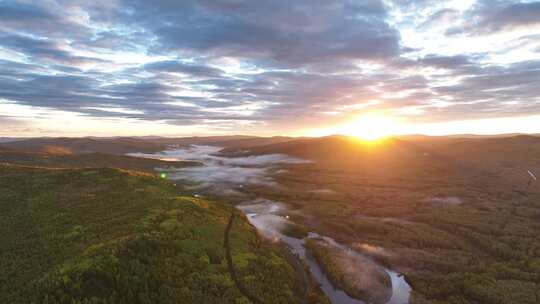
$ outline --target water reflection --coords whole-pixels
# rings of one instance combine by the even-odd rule
[[[351,297],[342,290],[333,285],[313,256],[305,250],[305,239],[301,239],[285,235],[280,232],[289,224],[293,224],[286,217],[282,215],[286,210],[286,205],[266,200],[261,200],[254,202],[239,205],[238,209],[242,210],[246,215],[251,223],[265,236],[274,240],[279,240],[285,243],[293,253],[306,262],[315,280],[319,283],[322,290],[332,303],[347,304],[366,304],[365,302]],[[409,297],[411,288],[401,275],[389,269],[384,268],[390,277],[392,284],[392,297],[386,304],[405,304],[409,302]],[[360,253],[338,243],[332,238],[314,233],[309,233],[308,238],[320,238],[343,250],[355,255],[360,255]]]

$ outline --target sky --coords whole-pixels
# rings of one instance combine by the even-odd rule
[[[0,0],[0,136],[66,136],[153,135],[176,136],[233,134],[272,135],[328,135],[333,133],[374,136],[393,134],[458,134],[540,133],[540,1],[458,0],[364,0],[348,1],[326,0],[216,0],[184,1],[164,0],[56,0],[20,1]]]

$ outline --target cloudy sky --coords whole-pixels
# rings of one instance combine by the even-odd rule
[[[63,0],[20,1],[0,0],[0,136],[76,135],[203,135],[207,134],[320,135],[383,127],[394,133],[419,133],[432,134],[469,133],[540,132],[540,1],[457,0],[452,1],[426,0],[379,1],[287,0],[214,0],[184,1],[164,0],[95,0],[91,1]]]

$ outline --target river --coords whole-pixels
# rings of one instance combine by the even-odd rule
[[[279,240],[286,244],[293,253],[306,262],[315,280],[319,283],[322,290],[332,303],[347,304],[366,304],[365,302],[351,297],[342,290],[335,287],[312,255],[307,252],[305,248],[305,239],[296,238],[282,234],[281,231],[289,220],[283,215],[287,208],[282,204],[273,202],[266,200],[260,200],[254,204],[248,203],[239,205],[238,209],[242,210],[246,215],[251,224],[255,226],[264,236],[274,241]],[[392,284],[392,296],[386,304],[404,304],[409,302],[411,288],[403,277],[396,272],[383,267],[390,277]],[[337,242],[332,238],[314,233],[309,233],[306,238],[321,238],[339,248],[352,254],[361,255],[357,252]]]
[[[215,154],[222,148],[210,146],[194,146],[185,148],[170,150],[155,154],[146,154],[140,153],[130,154],[133,156],[167,160],[186,160],[203,162],[204,166],[172,169],[168,169],[168,178],[174,180],[180,180],[198,184],[199,189],[215,190],[223,194],[238,194],[244,184],[256,184],[271,187],[276,185],[276,181],[271,177],[272,170],[276,170],[280,165],[305,163],[307,161],[281,154],[275,154],[230,158]],[[368,304],[360,300],[350,297],[341,289],[334,287],[318,263],[304,247],[305,240],[284,235],[280,232],[290,222],[286,215],[287,205],[261,198],[254,201],[245,202],[238,205],[238,209],[243,211],[252,225],[256,227],[262,234],[272,240],[283,241],[296,256],[306,262],[312,275],[319,284],[322,290],[333,304]],[[392,286],[392,296],[386,304],[408,304],[411,288],[407,283],[404,278],[394,271],[384,268],[391,280]],[[347,252],[353,254],[359,255],[361,254],[339,243],[327,236],[323,236],[310,232],[306,238],[321,238]]]

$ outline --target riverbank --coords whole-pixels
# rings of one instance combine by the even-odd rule
[[[257,200],[243,203],[237,206],[247,217],[250,223],[265,237],[272,242],[283,242],[295,256],[307,264],[310,271],[324,293],[332,303],[347,304],[362,304],[376,300],[376,303],[393,304],[399,304],[408,303],[411,289],[403,277],[377,263],[368,257],[362,255],[347,247],[337,243],[334,239],[314,233],[310,233],[301,239],[283,234],[290,225],[296,225],[288,219],[286,205],[266,200]],[[362,282],[367,285],[361,287],[353,276],[349,276],[340,282],[334,278],[338,276],[329,275],[329,264],[334,264],[337,256],[341,257],[348,256],[357,261],[362,260],[363,266],[370,265],[370,271],[358,267],[354,270],[363,276]],[[314,251],[306,251],[307,244],[321,239],[332,245],[333,256],[325,259],[318,258]],[[376,276],[383,277],[386,284],[377,286],[372,283],[379,281]]]

